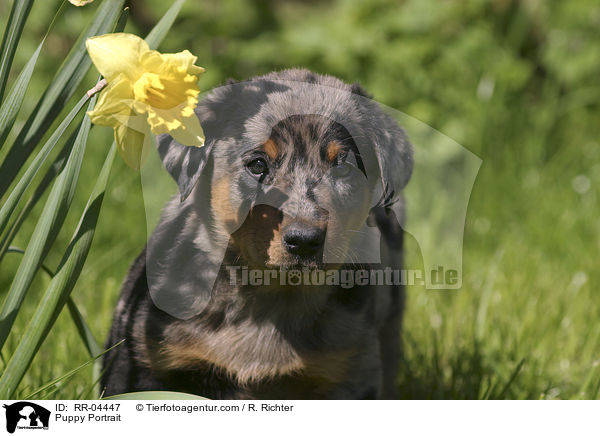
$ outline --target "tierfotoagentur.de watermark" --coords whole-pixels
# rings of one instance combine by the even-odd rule
[[[388,267],[377,269],[316,269],[307,267],[300,269],[255,269],[244,266],[225,266],[228,272],[231,285],[246,286],[268,286],[272,285],[287,286],[338,286],[347,289],[357,286],[379,286],[384,285],[423,286],[427,283],[432,283],[436,285],[455,285],[459,279],[459,272],[454,269],[445,269],[441,266],[436,269],[426,271],[419,269],[395,269]]]

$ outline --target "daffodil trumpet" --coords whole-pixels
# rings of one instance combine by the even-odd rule
[[[151,134],[158,135],[168,133],[179,143],[190,146],[202,146],[204,142],[204,133],[194,110],[198,102],[199,90],[197,82],[204,69],[195,65],[197,58],[186,50],[173,54],[164,54],[150,49],[144,40],[134,35],[125,33],[116,33],[89,38],[86,42],[86,46],[93,63],[104,78],[106,87],[101,82],[89,91],[88,95],[102,89],[98,102],[94,109],[88,113],[93,123],[113,127],[119,152],[129,166],[137,170],[142,165],[149,150]]]

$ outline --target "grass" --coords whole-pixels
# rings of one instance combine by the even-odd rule
[[[229,77],[243,78],[278,68],[300,65],[362,83],[376,99],[425,122],[476,153],[484,161],[472,192],[465,227],[462,290],[438,292],[410,286],[404,325],[404,356],[398,381],[402,398],[516,398],[521,399],[600,398],[600,300],[596,294],[600,280],[597,258],[600,248],[599,199],[600,173],[598,56],[600,44],[594,25],[600,10],[593,2],[579,1],[525,8],[510,2],[491,2],[489,7],[473,0],[437,8],[427,1],[407,1],[400,9],[385,1],[333,2],[322,6],[285,1],[276,7],[263,7],[241,1],[187,3],[176,28],[165,40],[165,51],[189,48],[208,70],[202,86],[209,88]],[[118,160],[114,165],[92,248],[72,296],[100,344],[106,338],[122,279],[147,238],[140,177]],[[48,336],[20,386],[19,396],[24,396],[90,359],[65,309]],[[82,210],[94,182],[84,175],[97,174],[112,140],[109,129],[93,128],[72,210]],[[50,278],[39,272],[8,341],[7,349],[13,351]],[[40,57],[42,73],[35,72],[32,93],[41,88],[45,70],[54,71],[62,55],[60,41],[73,39],[65,20],[58,22],[54,42]],[[91,364],[58,387],[48,398],[93,398]],[[160,17],[166,8],[160,1],[148,0],[147,9],[135,11],[128,31],[144,34],[145,22]],[[0,265],[0,294],[9,287],[20,257],[9,253]],[[79,215],[70,212],[56,245],[65,249]],[[420,265],[420,253],[415,239],[407,237],[408,265]],[[12,245],[25,247],[34,225],[29,219]],[[82,23],[87,10],[69,10],[70,23]],[[60,250],[52,250],[46,264],[53,270],[60,259]],[[33,17],[26,26],[25,33],[43,32]],[[44,16],[43,6],[35,3],[31,17]],[[22,67],[27,61],[20,50],[15,61]],[[22,51],[33,52],[37,44],[30,42]],[[42,201],[32,215],[40,216]],[[92,74],[83,83],[92,86]],[[437,199],[431,198],[432,212]]]

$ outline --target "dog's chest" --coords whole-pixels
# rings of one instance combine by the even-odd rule
[[[221,325],[215,329],[202,324],[184,321],[173,323],[166,328],[160,346],[150,348],[150,361],[153,368],[160,372],[189,372],[195,369],[206,372],[212,378],[219,374],[237,386],[240,391],[252,390],[251,385],[260,386],[262,390],[268,389],[269,383],[277,379],[277,386],[286,385],[295,390],[307,389],[311,384],[324,391],[344,381],[361,354],[362,333],[356,327],[361,324],[359,316],[331,316],[325,328],[317,324],[299,330],[287,331],[268,322],[259,323],[249,319],[241,322]],[[341,336],[339,330],[345,330],[345,335]],[[315,388],[310,386],[310,392],[315,392]]]

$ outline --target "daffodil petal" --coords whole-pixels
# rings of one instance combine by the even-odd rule
[[[151,144],[151,138],[152,136],[150,131],[141,132],[128,127],[125,125],[121,125],[115,128],[114,134],[117,145],[117,150],[128,166],[135,170],[139,170],[147,159]]]
[[[204,73],[205,69],[201,67],[194,65],[197,59],[198,58],[190,53],[187,49],[178,53],[174,53],[162,54],[162,58],[169,64],[177,66],[178,68],[182,68],[187,74],[194,75],[199,75]]]
[[[144,71],[155,72],[159,72],[165,61],[162,54],[155,50],[150,50],[143,53],[140,57],[140,64]]]
[[[150,131],[149,126],[146,120],[147,116],[143,114],[139,114],[132,110],[126,113],[116,114],[114,117],[118,124],[127,126],[129,128],[136,130],[140,132],[145,132]]]
[[[115,119],[115,115],[124,114],[128,115],[131,111],[131,107],[133,104],[133,94],[130,81],[123,76],[118,76],[116,80],[110,83],[100,94],[99,100],[92,111],[88,112],[91,120],[94,124],[116,127],[120,124],[119,120]]]
[[[140,64],[140,58],[142,54],[150,50],[148,44],[142,39],[135,35],[124,33],[112,33],[88,38],[86,42],[86,48],[94,64],[98,70],[107,80],[110,83],[118,74],[123,73],[133,82],[140,76],[142,72]]]
[[[201,147],[204,145],[204,132],[196,115],[195,114],[191,117],[183,118],[183,126],[177,129],[172,130],[169,133],[177,142],[183,145]]]

